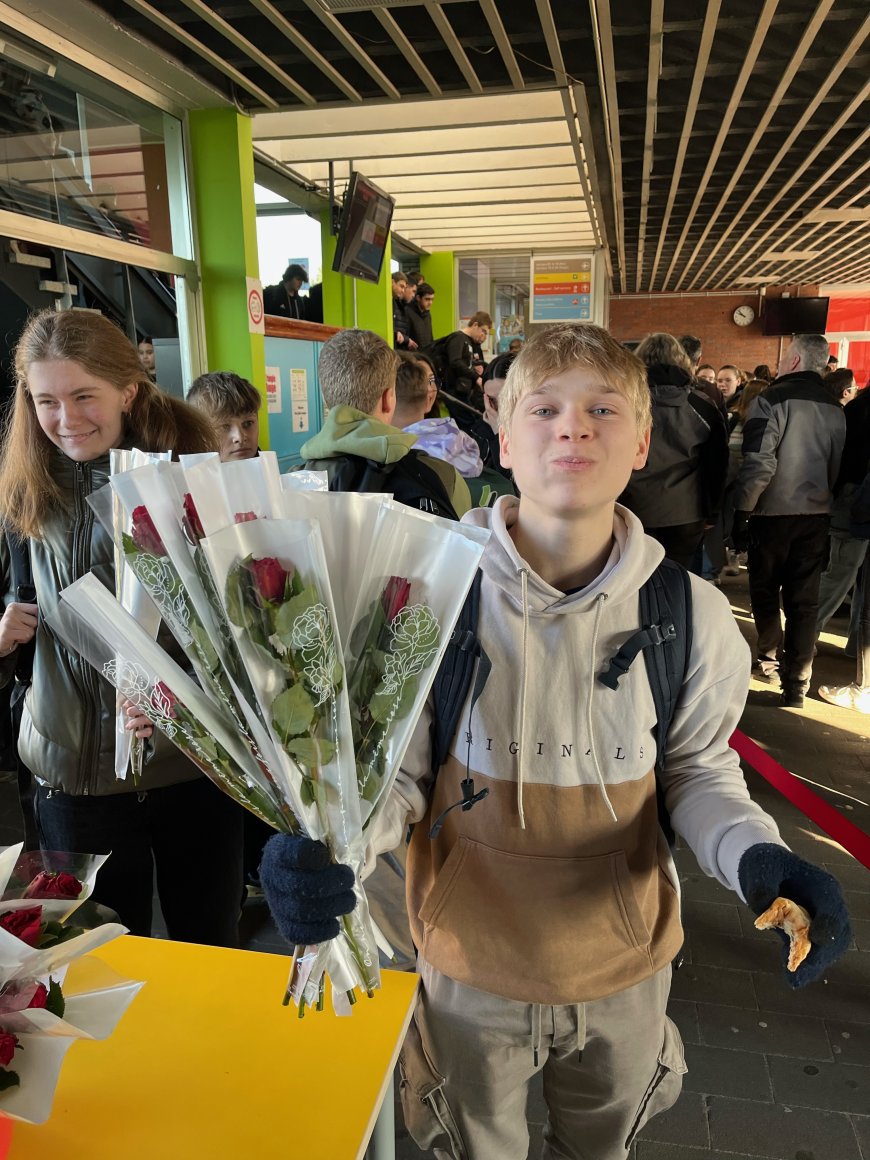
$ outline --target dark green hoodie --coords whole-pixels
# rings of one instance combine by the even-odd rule
[[[353,455],[381,464],[392,464],[405,457],[414,446],[417,438],[351,407],[342,405],[331,410],[322,429],[302,446],[301,455],[306,461],[331,459],[341,455]],[[443,483],[456,513],[459,518],[472,508],[472,503],[467,484],[452,465],[417,451],[418,455]]]

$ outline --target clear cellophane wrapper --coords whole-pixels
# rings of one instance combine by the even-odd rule
[[[44,948],[31,946],[6,930],[0,928],[0,1028],[16,1036],[19,1044],[7,1069],[17,1073],[20,1083],[0,1091],[0,1113],[38,1125],[48,1119],[60,1070],[66,1052],[74,1039],[103,1039],[110,1035],[142,984],[123,979],[98,961],[95,970],[79,972],[79,985],[66,985],[68,968],[79,959],[127,931],[120,923],[107,923]],[[22,843],[0,850],[0,914],[40,907],[42,922],[66,923],[91,891],[96,873],[107,857],[45,852],[22,852]],[[77,899],[21,898],[39,872],[70,873],[84,885]],[[28,1006],[40,983],[48,987],[51,982],[63,986],[64,1010],[61,1016],[45,1008]]]
[[[325,843],[336,861],[350,865],[355,871],[357,907],[342,920],[342,933],[336,941],[296,952],[291,988],[293,998],[308,1005],[317,1003],[324,969],[332,979],[334,1002],[343,1007],[346,994],[358,986],[370,993],[379,983],[376,943],[359,877],[364,853],[346,684],[329,578],[318,525],[311,521],[263,518],[232,525],[202,540],[217,591],[222,596],[235,639],[248,671],[274,746],[283,754],[283,773],[290,803],[307,836]],[[279,577],[278,590],[268,589],[266,612],[237,579],[249,567],[259,568],[263,562]]]
[[[352,615],[353,626],[344,648],[355,733],[355,748],[363,827],[371,831],[380,807],[391,790],[489,538],[489,531],[418,512],[389,500],[382,502],[369,552],[357,582],[358,595]]]

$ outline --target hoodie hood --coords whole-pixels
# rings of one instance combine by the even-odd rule
[[[331,410],[321,430],[303,444],[300,454],[304,460],[315,460],[344,455],[354,455],[379,463],[390,464],[402,459],[415,444],[415,437],[348,406],[341,405]]]
[[[691,375],[678,366],[665,364],[654,364],[647,367],[647,378],[654,401],[657,406],[682,406],[688,391],[693,387],[694,381]]]
[[[517,519],[520,500],[503,495],[492,509],[473,509],[462,520],[493,531],[481,562],[484,579],[491,582],[506,600],[509,609],[519,612],[520,664],[518,696],[514,707],[518,738],[517,788],[516,805],[520,828],[525,829],[524,785],[527,780],[527,735],[535,736],[535,720],[540,711],[541,690],[534,688],[533,671],[540,673],[541,657],[534,663],[535,646],[531,639],[534,631],[564,642],[574,639],[582,650],[588,650],[590,673],[599,672],[604,657],[598,655],[609,634],[601,625],[606,610],[611,626],[616,619],[637,626],[638,592],[665,555],[660,544],[645,535],[639,521],[624,508],[615,507],[611,553],[601,573],[591,583],[569,595],[557,590],[532,571],[516,550],[509,531]],[[585,724],[591,762],[603,801],[614,825],[619,821],[607,788],[607,780],[599,757],[595,720],[596,679],[585,682]],[[541,621],[570,615],[572,624],[544,627]]]
[[[450,463],[463,477],[472,478],[479,476],[484,468],[477,441],[459,428],[454,419],[437,417],[419,421],[404,428],[405,433],[414,435],[416,439],[416,448],[434,457]]]
[[[516,522],[520,501],[514,496],[501,496],[491,508],[476,508],[465,515],[462,522],[491,529],[493,534],[485,550],[481,565],[484,574],[504,592],[512,603],[522,608],[522,574],[526,576],[528,609],[531,614],[558,615],[591,610],[600,596],[606,596],[610,609],[630,599],[636,607],[638,591],[658,566],[665,554],[659,543],[646,535],[639,520],[627,509],[617,504],[614,513],[614,543],[610,558],[601,574],[587,586],[569,596],[551,586],[534,572],[518,553],[509,531]]]

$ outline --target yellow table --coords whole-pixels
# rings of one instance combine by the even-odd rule
[[[40,1127],[16,1123],[9,1160],[292,1160],[362,1160],[386,1095],[385,1119],[392,1114],[391,1076],[416,999],[417,975],[383,971],[383,986],[373,999],[361,998],[348,1019],[334,1017],[327,993],[327,1009],[298,1019],[295,1007],[280,1006],[291,961],[288,957],[125,936],[99,950],[96,956],[126,978],[147,980],[111,1038],[102,1042],[77,1041],[65,1058],[50,1120]],[[386,1158],[393,1149],[391,1140],[373,1145],[372,1155]],[[68,987],[76,988],[72,967]]]

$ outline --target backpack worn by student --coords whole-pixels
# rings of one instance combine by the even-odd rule
[[[418,453],[412,450],[394,463],[384,464],[350,454],[309,461],[306,467],[327,471],[329,490],[340,492],[391,493],[396,501],[412,508],[453,520],[459,519],[445,485],[437,473]]]
[[[692,600],[689,573],[673,561],[665,558],[639,591],[640,627],[611,659],[607,669],[597,674],[597,680],[613,690],[642,651],[655,708],[656,788],[659,822],[671,846],[675,837],[664,801],[662,778],[668,733],[685,679],[692,645]],[[453,633],[433,686],[434,709],[432,730],[433,748],[432,772],[436,775],[446,760],[470,688],[472,693],[469,711],[469,732],[472,712],[491,672],[491,663],[477,637],[482,573],[478,571]],[[442,813],[433,826],[429,836],[435,838],[447,813],[457,807],[466,811],[488,794],[488,788],[476,792],[467,764],[466,775],[461,784],[462,798]]]

